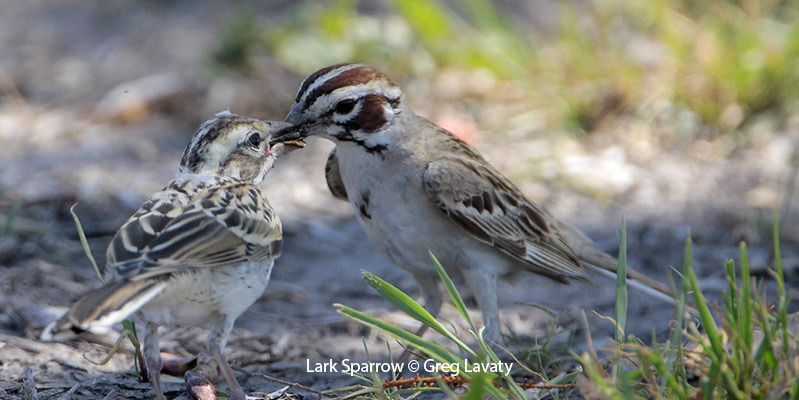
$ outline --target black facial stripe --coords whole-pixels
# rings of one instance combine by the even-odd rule
[[[393,109],[397,109],[399,107],[400,103],[401,97],[398,97],[389,99],[388,100],[389,103]]]
[[[353,137],[348,129],[345,134],[337,137],[339,141],[352,142],[364,148],[368,153],[373,154],[375,153],[380,154],[385,150],[387,150],[387,146],[382,144],[370,146],[363,140],[357,139]]]

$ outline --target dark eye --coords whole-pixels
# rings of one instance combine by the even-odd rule
[[[253,133],[248,137],[247,141],[251,146],[256,147],[256,148],[260,146],[262,140],[259,134],[257,133]]]
[[[339,114],[346,114],[350,113],[353,109],[356,103],[356,100],[352,99],[346,99],[338,102],[335,107],[335,112]]]

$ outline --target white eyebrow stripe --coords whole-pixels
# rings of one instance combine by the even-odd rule
[[[358,99],[370,94],[380,94],[390,99],[400,98],[402,93],[400,89],[396,86],[391,85],[384,79],[376,79],[366,83],[338,88],[332,92],[320,96],[307,108],[311,113],[318,114],[322,114],[331,106],[330,99],[343,99],[348,97],[352,97]]]
[[[327,81],[341,73],[349,70],[361,67],[367,66],[363,64],[346,64],[330,71],[319,77],[317,77],[313,83],[307,87],[301,98],[297,102],[297,104],[304,104],[305,101],[308,95],[314,91],[317,88],[322,85]],[[305,82],[303,81],[300,86],[301,90]]]

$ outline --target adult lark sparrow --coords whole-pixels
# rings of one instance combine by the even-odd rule
[[[282,122],[261,121],[224,112],[202,124],[183,154],[177,176],[165,188],[153,195],[118,230],[108,247],[104,286],[94,290],[79,299],[64,316],[46,328],[42,335],[45,340],[63,339],[84,331],[100,333],[133,314],[143,328],[143,350],[147,371],[157,398],[164,399],[160,384],[161,364],[158,339],[158,326],[204,326],[210,329],[207,341],[207,350],[217,363],[230,388],[232,398],[245,399],[244,393],[222,353],[236,318],[261,296],[267,285],[274,261],[280,255],[282,235],[280,220],[260,191],[258,186],[280,152],[287,150],[287,146],[275,146],[274,153],[268,142],[271,133],[288,125]],[[295,141],[288,146],[301,145]]]
[[[405,103],[401,89],[375,68],[360,63],[328,66],[313,73],[302,82],[293,106],[285,120],[295,125],[274,135],[272,143],[318,135],[337,143],[327,160],[326,173],[327,183],[334,196],[348,200],[366,233],[394,263],[408,271],[420,285],[428,310],[436,315],[440,310],[442,298],[428,252],[432,252],[450,272],[462,276],[476,299],[483,316],[486,338],[495,341],[501,339],[496,290],[497,278],[523,271],[538,273],[560,283],[567,283],[571,280],[588,281],[585,267],[615,274],[616,259],[600,250],[579,230],[557,220],[542,208],[525,197],[517,187],[492,166],[474,149],[445,130],[413,112]],[[667,287],[629,270],[628,276],[663,296],[671,296]]]

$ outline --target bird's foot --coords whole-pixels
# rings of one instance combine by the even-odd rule
[[[200,353],[195,360],[195,366],[191,369],[185,372],[184,381],[188,392],[195,398],[199,400],[216,400],[216,389],[214,384],[218,378],[219,370],[219,365],[211,356],[206,353]]]

